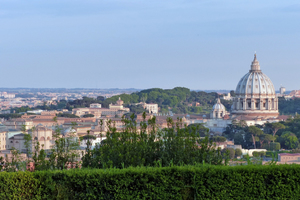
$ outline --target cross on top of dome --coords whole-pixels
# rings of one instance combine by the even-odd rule
[[[250,73],[251,72],[255,71],[260,72],[260,70],[261,72],[259,63],[256,57],[256,52],[254,55],[254,60],[252,61]]]

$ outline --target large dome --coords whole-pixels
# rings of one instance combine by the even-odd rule
[[[264,74],[261,72],[259,63],[256,58],[256,53],[255,56],[251,66],[251,70],[245,75],[242,77],[237,86],[236,89],[235,93],[238,95],[256,94],[257,95],[275,95],[275,91],[274,86],[270,79]]]
[[[278,100],[276,96],[274,86],[270,79],[266,75],[261,72],[259,62],[258,62],[255,53],[253,62],[252,62],[250,71],[245,75],[241,79],[238,84],[235,91],[236,95],[233,99],[233,102],[231,111],[232,117],[237,116],[253,117],[255,118],[259,117],[268,118],[273,118],[278,116]]]

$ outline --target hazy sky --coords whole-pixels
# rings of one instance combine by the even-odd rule
[[[300,6],[299,0],[290,1],[276,0],[225,0],[93,0],[0,0],[0,87],[24,87],[109,88],[171,88],[179,86],[187,87],[191,89],[234,89],[242,76],[249,71],[255,50],[263,72],[273,81],[276,91],[282,83],[288,90],[300,89]]]

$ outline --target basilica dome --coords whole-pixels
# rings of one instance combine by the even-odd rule
[[[236,95],[233,100],[231,112],[232,116],[238,116],[240,115],[245,116],[269,118],[277,117],[279,113],[278,112],[278,100],[275,93],[275,89],[273,84],[271,80],[261,71],[260,66],[255,53],[249,72],[242,77],[238,83],[235,91]]]
[[[254,94],[263,95],[263,94],[268,95],[275,95],[275,91],[274,86],[272,82],[265,74],[261,72],[259,63],[257,60],[256,55],[256,53],[253,61],[251,65],[251,68],[249,72],[243,76],[237,85],[235,93],[238,95]]]

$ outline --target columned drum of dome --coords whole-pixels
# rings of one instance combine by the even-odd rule
[[[254,59],[251,65],[251,68],[248,73],[243,76],[237,85],[235,93],[236,93],[236,97],[233,99],[233,103],[231,111],[232,116],[236,116],[241,115],[252,117],[267,117],[271,118],[279,116],[278,109],[278,100],[276,96],[274,86],[270,79],[261,71],[260,66],[255,53]]]

